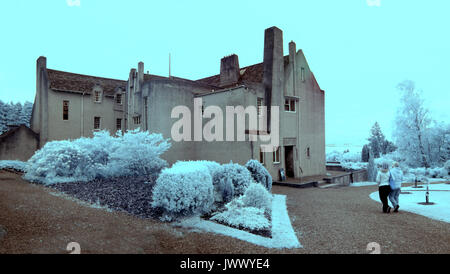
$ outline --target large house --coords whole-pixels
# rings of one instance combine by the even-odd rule
[[[245,121],[245,141],[210,141],[195,139],[176,142],[172,140],[172,148],[162,156],[171,164],[179,160],[212,160],[223,163],[233,162],[244,164],[250,159],[257,159],[263,163],[275,179],[279,178],[280,170],[284,170],[287,177],[300,177],[325,174],[325,144],[324,95],[308,65],[302,50],[297,51],[295,42],[289,42],[289,55],[284,56],[282,31],[274,27],[265,30],[264,55],[262,63],[240,68],[237,54],[222,58],[220,66],[220,74],[197,80],[189,80],[171,76],[165,77],[144,73],[144,64],[140,62],[137,69],[131,70],[127,81],[90,76],[48,69],[45,56],[37,60],[36,97],[31,122],[31,129],[39,135],[39,147],[52,140],[73,139],[82,136],[92,136],[94,131],[105,129],[113,132],[138,128],[163,134],[165,138],[171,138],[174,124],[179,121],[181,116],[173,117],[173,109],[178,106],[184,106],[192,112],[199,111],[205,116],[208,106],[217,106],[225,112],[226,106],[257,106],[258,117],[263,115],[267,125],[264,130],[255,130]],[[263,141],[249,137],[268,135],[276,130],[280,133],[273,151],[266,152],[261,147]],[[264,107],[279,106],[279,123],[271,122],[271,112],[260,114]],[[210,120],[203,118],[202,127]],[[235,130],[240,127],[236,123]],[[202,105],[195,104],[200,101]]]

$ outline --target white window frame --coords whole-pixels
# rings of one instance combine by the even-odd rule
[[[296,102],[297,100],[290,98],[285,98],[284,111],[287,112],[296,113],[297,105],[296,107]],[[293,102],[294,110],[292,110],[292,109],[292,104]],[[286,106],[288,106],[288,110],[286,110]],[[285,103],[288,102],[288,104]]]
[[[99,116],[95,116],[94,119],[94,130],[95,130],[97,131],[101,129],[101,117]],[[98,128],[96,128],[96,118],[98,118]]]
[[[116,131],[121,130],[122,130],[122,119],[120,118],[116,118]],[[119,123],[120,121],[120,128],[118,128]]]
[[[68,100],[63,100],[63,121],[69,121],[69,111],[70,101]],[[64,115],[66,104],[65,104],[67,101],[67,119],[64,119]]]
[[[280,161],[281,155],[281,151],[280,146],[276,147],[275,146],[273,153],[273,163],[275,164],[279,164],[282,162]]]
[[[95,103],[101,103],[102,101],[102,91],[98,90],[94,90],[93,98]],[[98,93],[98,97],[97,95]]]
[[[121,105],[123,105],[123,98],[122,93],[117,93],[116,95],[115,102],[116,100],[116,104]],[[118,98],[120,98],[120,102],[118,102]]]
[[[137,125],[141,124],[141,116],[134,116],[133,119],[134,124]]]
[[[260,97],[257,97],[257,101],[256,103],[257,109],[257,113],[258,117],[259,117],[263,116],[262,109],[262,108],[264,105],[264,98]]]
[[[259,161],[262,165],[265,165],[265,153],[260,146]]]

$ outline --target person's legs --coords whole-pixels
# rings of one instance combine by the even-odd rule
[[[384,213],[388,212],[389,207],[388,202],[388,196],[390,192],[390,187],[388,186],[383,186],[379,187],[379,193],[380,199],[383,205],[383,211]]]
[[[398,189],[392,189],[390,193],[389,194],[389,199],[393,207],[396,208],[398,204],[398,202],[396,198],[397,192],[398,194]],[[397,197],[398,199],[398,196]]]
[[[398,212],[399,204],[399,196],[401,191],[400,187],[399,189],[397,189],[394,195],[394,198],[396,202],[396,206],[394,212]]]

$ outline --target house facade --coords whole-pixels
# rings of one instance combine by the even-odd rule
[[[227,141],[227,139],[206,140],[202,135],[199,140],[192,131],[191,138],[171,142],[173,147],[162,156],[171,164],[179,160],[211,160],[223,163],[233,162],[244,164],[250,159],[257,159],[265,165],[275,180],[279,178],[281,168],[288,177],[300,177],[325,174],[325,139],[324,94],[309,67],[302,50],[297,50],[294,42],[289,42],[289,55],[283,56],[283,32],[275,26],[265,30],[264,55],[262,63],[240,68],[237,54],[222,58],[220,65],[220,74],[197,80],[190,80],[171,76],[165,77],[144,73],[144,63],[140,62],[137,69],[131,69],[127,81],[83,75],[48,69],[45,56],[37,60],[37,80],[36,95],[30,127],[39,135],[39,147],[52,140],[74,139],[83,136],[92,136],[94,131],[105,129],[113,132],[138,128],[163,134],[164,138],[172,138],[174,126],[185,115],[177,115],[173,110],[181,105],[194,116],[200,112],[201,128],[205,127],[216,116],[208,112],[211,105],[224,111],[229,106],[256,107],[258,117],[267,124],[264,130],[255,129],[249,126],[248,118],[242,125],[236,117],[232,130],[236,136],[240,130],[244,130],[245,136],[244,140]],[[261,145],[267,144],[258,138],[276,131],[280,132],[275,147],[271,152],[265,152]],[[276,113],[262,111],[265,107],[269,110],[273,106],[279,107],[279,123],[272,123]],[[224,122],[213,129],[215,133],[222,131],[225,135],[230,129]],[[195,129],[195,117],[191,117],[191,126]],[[220,131],[218,126],[224,127]]]

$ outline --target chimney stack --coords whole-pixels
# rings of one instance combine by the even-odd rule
[[[276,27],[272,27],[265,30],[264,49],[264,55],[263,64],[264,68],[263,77],[263,82],[265,93],[265,104],[267,107],[267,130],[271,131],[271,112],[270,110],[271,106],[279,106],[281,110],[283,103],[283,99],[284,69],[283,42],[283,35],[281,30]]]
[[[292,86],[293,84],[292,95],[296,96],[296,78],[297,74],[296,67],[296,43],[293,41],[292,40],[289,44],[289,66],[291,67],[293,79]]]
[[[234,84],[238,82],[240,74],[238,56],[235,54],[228,56],[221,59],[220,78],[220,87]]]

